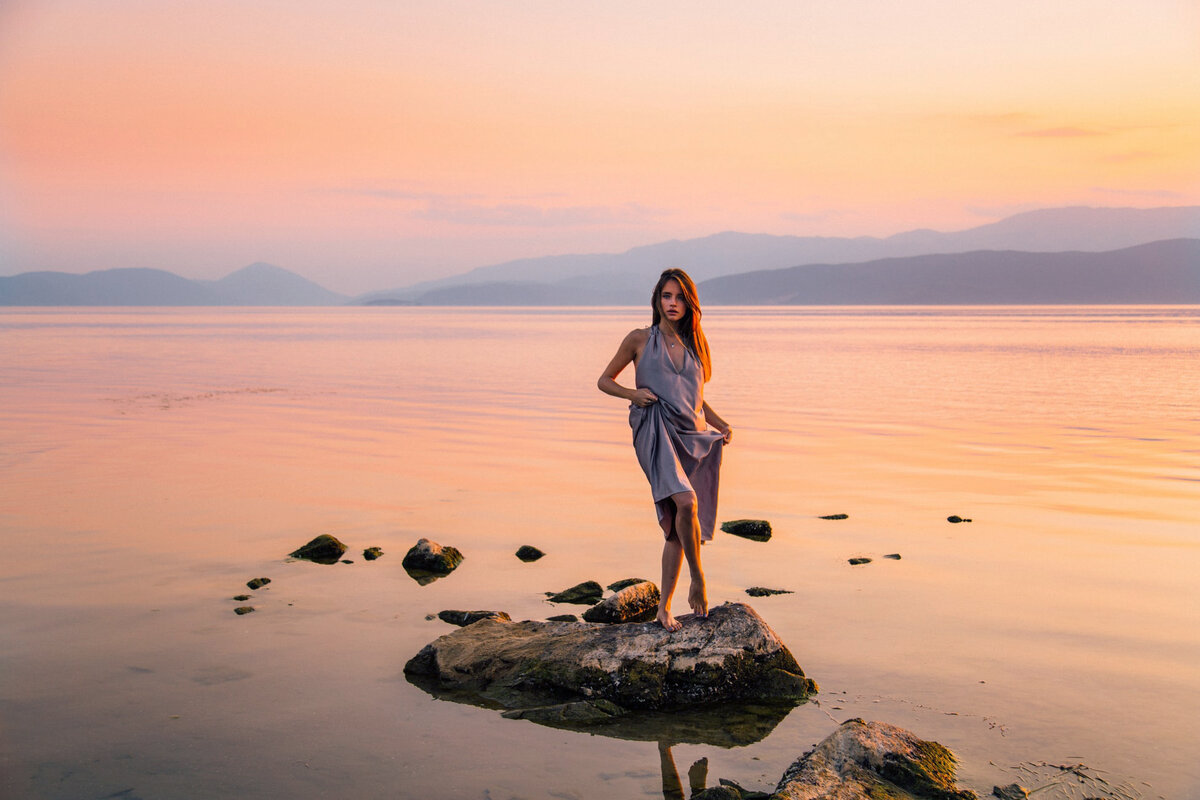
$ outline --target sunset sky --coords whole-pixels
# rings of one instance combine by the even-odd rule
[[[887,235],[918,227],[957,231],[1032,208],[1069,205],[1145,207],[1200,204],[1200,2],[1196,0],[838,0],[771,2],[639,2],[342,0],[4,0],[0,5],[0,275],[48,269],[76,272],[117,267],[157,267],[195,278],[217,278],[255,261],[269,261],[344,293],[389,288],[519,257],[576,252],[618,252],[634,246],[731,230],[800,235]]]

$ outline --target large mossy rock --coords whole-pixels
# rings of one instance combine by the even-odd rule
[[[509,708],[527,708],[585,700],[605,700],[627,709],[662,709],[729,701],[799,701],[818,690],[777,636],[749,605],[728,603],[712,610],[707,618],[681,616],[682,629],[670,633],[655,623],[635,623],[623,625],[537,621],[509,623],[485,619],[443,636],[426,646],[404,666],[405,673],[432,692],[454,691],[464,701]]]
[[[614,624],[636,622],[647,622],[655,619],[661,592],[655,583],[644,581],[626,586],[584,612],[583,619],[587,621]]]
[[[955,758],[945,747],[936,742],[922,740],[913,733],[889,724],[855,718],[847,721],[814,748],[791,765],[783,775],[772,797],[781,800],[924,800],[976,800],[977,794],[955,787]]]

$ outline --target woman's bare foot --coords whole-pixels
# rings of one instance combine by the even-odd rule
[[[705,582],[703,576],[692,579],[691,585],[689,590],[688,601],[689,605],[697,617],[707,617],[708,611],[708,605]]]
[[[674,631],[678,630],[683,626],[667,610],[661,608],[657,611],[656,620],[666,631]]]

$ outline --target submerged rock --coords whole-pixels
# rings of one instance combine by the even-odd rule
[[[427,645],[405,665],[404,672],[431,691],[454,690],[459,697],[510,708],[525,708],[587,700],[606,700],[628,709],[657,709],[731,701],[798,701],[818,691],[771,628],[748,605],[727,603],[712,610],[706,619],[682,615],[683,628],[671,633],[655,623],[616,625],[530,621],[512,623],[484,620],[450,633]]]
[[[265,577],[258,578],[252,579],[245,584],[252,590],[256,590],[270,583],[272,579]]]
[[[333,564],[340,560],[347,548],[345,544],[332,535],[326,534],[321,534],[291,553],[289,557],[308,560],[324,564]]]
[[[562,614],[548,617],[546,621],[567,622],[578,622],[579,618],[573,614]]]
[[[773,589],[762,587],[750,587],[745,590],[747,594],[753,597],[759,597],[782,594],[789,593],[795,593],[791,590]]]
[[[545,556],[544,552],[537,548],[529,545],[523,545],[515,553],[516,557],[524,562],[530,562],[535,561]]]
[[[945,747],[935,742],[922,740],[910,732],[892,725],[855,718],[846,721],[833,733],[788,768],[781,779],[773,796],[779,800],[865,800],[879,798],[945,800],[978,800],[972,791],[955,788],[955,758]]]
[[[501,612],[485,610],[470,611],[452,610],[443,610],[436,615],[443,621],[460,627],[472,624],[483,619],[495,619],[511,623],[511,617],[505,612]]]
[[[376,560],[384,554],[384,553],[380,547],[371,547],[364,549],[362,554],[364,559],[370,561]]]
[[[767,541],[771,538],[772,532],[770,523],[765,520],[740,519],[721,523],[721,530],[730,534],[758,541]]]
[[[655,583],[643,581],[625,587],[583,613],[583,619],[589,622],[610,623],[648,622],[654,619],[660,599],[660,591]]]
[[[957,515],[952,515],[947,518],[948,522],[957,524],[958,523],[969,523],[973,521],[968,518],[963,518]]]
[[[462,552],[451,546],[444,546],[422,537],[406,554],[402,561],[402,565],[419,583],[426,583],[434,578],[450,574],[463,560]]]
[[[892,554],[888,554],[884,556],[884,558],[894,560],[901,560],[901,555],[898,553],[894,553]]]
[[[848,559],[849,564],[854,565],[861,565],[871,563],[872,559],[868,557],[856,557]]]
[[[255,611],[255,608],[251,606],[241,606],[234,609],[234,612],[239,615],[244,615]]]
[[[818,518],[825,520],[843,520],[848,519],[848,514],[840,513],[834,514],[821,516]]]
[[[242,594],[233,597],[232,599],[239,602],[243,602],[251,599],[251,596],[246,594]]]
[[[557,593],[548,593],[548,600],[553,603],[594,604],[598,602],[603,595],[603,588],[596,581],[586,581]]]

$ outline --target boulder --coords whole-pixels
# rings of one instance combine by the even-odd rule
[[[579,618],[573,614],[562,614],[558,615],[554,615],[547,618],[548,621],[569,622],[578,622]]]
[[[596,581],[586,581],[557,593],[548,593],[548,600],[553,603],[592,604],[598,603],[603,594],[603,588]]]
[[[234,609],[235,613],[238,615],[243,615],[254,612],[255,608],[251,606],[241,606]]]
[[[866,564],[871,563],[872,559],[868,557],[854,557],[847,560],[850,565],[862,565]]]
[[[509,708],[526,708],[579,701],[605,700],[627,709],[662,709],[729,701],[798,701],[818,691],[771,628],[748,605],[727,603],[712,610],[705,619],[687,615],[679,618],[684,627],[672,633],[653,622],[621,625],[536,621],[508,622],[486,619],[443,636],[424,648],[403,667],[410,679],[431,691],[454,691],[459,700],[469,695],[478,703]]]
[[[720,529],[727,533],[749,539],[765,542],[771,538],[772,532],[770,523],[765,520],[741,519],[723,522]]]
[[[830,735],[786,770],[776,789],[775,800],[866,800],[885,797],[897,800],[977,800],[975,793],[955,787],[955,757],[945,747],[935,742],[922,740],[910,732],[887,723],[867,722],[858,718],[847,720]]]
[[[996,786],[993,787],[992,794],[1002,800],[1026,800],[1029,796],[1029,791],[1015,782],[1004,787]]]
[[[505,612],[501,612],[485,610],[470,611],[452,610],[443,610],[436,615],[443,621],[460,627],[472,624],[483,619],[496,619],[511,622],[510,616]]]
[[[660,598],[660,591],[656,584],[646,581],[626,586],[583,613],[583,619],[589,622],[608,623],[612,624],[617,623],[646,622],[654,620]]]
[[[524,562],[530,562],[535,561],[543,557],[546,554],[538,548],[528,545],[523,545],[515,553],[516,557]]]
[[[254,578],[247,582],[246,586],[252,590],[257,590],[271,582],[271,579],[266,577],[260,577],[258,578]]]
[[[401,565],[418,579],[423,574],[433,576],[439,576],[448,574],[458,566],[464,558],[461,552],[452,546],[442,546],[426,538],[422,538],[405,554]]]
[[[332,535],[323,534],[314,538],[301,547],[289,554],[290,557],[308,560],[324,564],[334,564],[340,559],[347,549],[346,545]]]
[[[384,554],[380,547],[370,547],[365,549],[362,554],[364,559],[370,561],[376,560]]]

